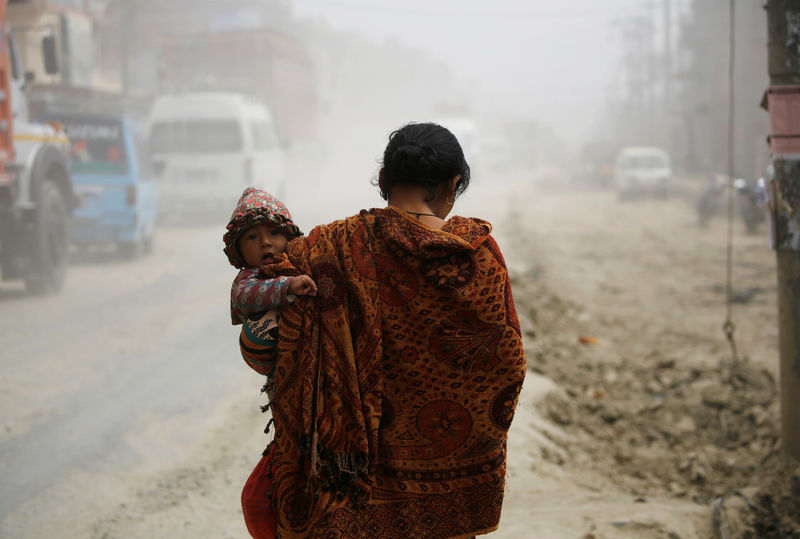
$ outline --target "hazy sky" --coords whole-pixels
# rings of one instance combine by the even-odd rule
[[[293,0],[295,15],[302,19],[323,19],[333,29],[353,31],[375,42],[396,41],[413,48],[429,51],[432,57],[445,63],[456,76],[473,110],[481,106],[481,120],[498,118],[532,120],[550,127],[556,134],[556,146],[567,152],[577,150],[595,134],[613,128],[599,121],[609,93],[621,85],[620,65],[621,33],[617,23],[633,16],[649,16],[660,30],[665,2],[671,6],[673,31],[677,26],[678,14],[692,0],[576,0],[566,3],[538,0],[495,0],[491,3],[472,0]],[[338,130],[328,138],[339,146],[328,153],[333,159],[316,189],[325,193],[326,208],[312,208],[304,215],[307,205],[302,203],[305,190],[287,194],[290,204],[297,205],[300,221],[312,223],[351,213],[359,208],[384,205],[368,180],[375,175],[388,132],[402,123],[390,124],[366,121],[356,117],[350,125],[371,127],[374,131],[356,141],[346,140],[354,129]],[[473,183],[463,203],[481,195],[481,186],[489,185],[479,173],[472,155],[467,155],[473,166]],[[662,46],[663,38],[659,31],[653,38],[657,47]],[[414,117],[409,120],[440,119]]]
[[[333,28],[353,30],[375,40],[393,39],[410,46],[426,50],[449,65],[475,99],[503,113],[513,113],[544,121],[554,126],[559,134],[570,137],[584,133],[594,124],[593,111],[603,103],[618,69],[620,36],[613,23],[633,14],[651,14],[659,25],[662,19],[662,1],[634,0],[576,0],[566,3],[538,0],[496,0],[490,3],[468,0],[294,0],[295,12],[299,17],[316,17],[326,20]],[[689,0],[672,0],[673,10],[677,11]],[[569,118],[569,125],[564,125],[564,118]]]

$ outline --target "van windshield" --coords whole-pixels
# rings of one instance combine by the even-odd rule
[[[125,175],[128,171],[128,161],[121,122],[112,119],[65,117],[47,118],[46,121],[57,121],[62,124],[63,129],[70,142],[70,169],[72,173],[79,174],[110,175]]]
[[[624,159],[623,166],[630,169],[642,169],[663,168],[667,166],[667,164],[663,157],[659,155],[639,155],[637,156],[629,156]]]
[[[176,120],[165,122],[158,122],[153,124],[150,136],[150,144],[151,152],[155,154],[164,153],[186,153],[229,152],[240,151],[243,145],[241,129],[236,121],[232,120]]]

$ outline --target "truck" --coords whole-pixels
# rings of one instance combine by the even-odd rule
[[[25,92],[32,80],[32,75],[25,72],[19,55],[14,45],[13,27],[7,20],[7,0],[0,0],[0,102],[0,274],[3,280],[23,280],[28,291],[35,293],[56,292],[62,288],[68,266],[69,248],[69,223],[76,201],[69,169],[68,152],[68,139],[56,125],[34,123],[29,116]],[[45,69],[49,75],[58,71],[55,38],[46,35],[42,40],[42,51]]]

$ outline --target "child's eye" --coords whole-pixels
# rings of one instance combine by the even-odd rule
[[[278,229],[274,229],[270,231],[270,233],[272,236],[276,236],[280,234],[280,231]]]
[[[253,240],[257,238],[257,234],[255,233],[251,233],[246,236],[248,240]]]

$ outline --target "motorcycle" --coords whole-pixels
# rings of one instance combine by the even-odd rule
[[[734,182],[734,186],[739,213],[745,225],[747,233],[752,234],[756,233],[759,225],[765,221],[766,185],[764,178],[760,178],[755,181],[749,181],[742,178],[737,178]]]

